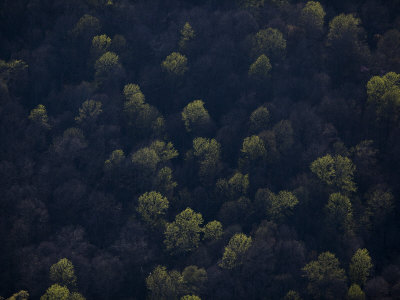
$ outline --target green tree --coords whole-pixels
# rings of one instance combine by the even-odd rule
[[[302,10],[300,14],[300,24],[306,31],[308,33],[315,35],[322,33],[324,24],[324,19],[326,14],[322,6],[319,2],[315,1],[309,1]]]
[[[228,244],[225,248],[221,263],[218,265],[222,268],[227,269],[233,269],[239,266],[243,263],[245,255],[249,249],[252,243],[252,238],[247,236],[242,233],[238,233],[233,236],[230,240]]]
[[[41,104],[39,104],[36,108],[32,109],[28,118],[33,122],[43,128],[50,129],[51,127],[48,122],[48,118],[47,111],[45,106]]]
[[[347,295],[348,300],[365,300],[365,294],[362,290],[359,285],[355,284],[352,284],[349,289]]]
[[[370,79],[367,84],[367,88],[368,102],[376,106],[376,112],[378,119],[385,119],[393,121],[397,121],[400,114],[400,75],[393,72],[389,72],[383,76],[375,76]]]
[[[218,221],[215,220],[208,223],[204,226],[204,234],[203,239],[206,240],[210,240],[212,241],[217,240],[221,238],[223,234],[223,229],[222,224]]]
[[[160,159],[161,161],[166,162],[178,156],[179,155],[178,151],[174,148],[174,145],[170,142],[166,143],[163,141],[157,140],[153,142],[152,143],[149,148],[155,151]]]
[[[161,65],[162,69],[168,73],[169,75],[176,76],[182,76],[188,69],[187,57],[177,52],[174,52],[169,55],[166,58],[162,63]]]
[[[196,133],[203,132],[208,129],[209,124],[210,126],[211,119],[208,111],[205,109],[203,100],[195,100],[187,105],[182,112],[182,119],[188,132],[192,132],[192,131]]]
[[[282,33],[277,29],[271,28],[267,28],[257,32],[253,39],[252,53],[252,57],[259,57],[263,54],[274,61],[281,59],[285,56],[286,48],[286,41],[284,38]]]
[[[175,253],[182,253],[189,252],[197,248],[200,241],[200,234],[202,231],[201,224],[202,226],[203,220],[202,215],[193,211],[191,208],[187,208],[175,217],[175,221],[166,225],[165,236],[164,242],[168,251]]]
[[[256,60],[250,67],[248,73],[249,76],[257,80],[263,81],[269,77],[269,74],[272,67],[269,59],[266,55],[262,54]]]
[[[301,300],[301,299],[300,295],[295,291],[292,290],[288,291],[288,292],[283,299],[284,300]]]
[[[147,192],[141,195],[138,200],[138,205],[136,209],[141,216],[143,220],[151,226],[155,227],[162,223],[162,218],[165,214],[169,206],[169,202],[166,197],[164,197],[158,192],[153,191],[151,192]]]
[[[54,282],[61,285],[68,287],[69,289],[73,289],[77,287],[76,286],[77,279],[75,275],[74,268],[72,262],[65,258],[59,260],[56,264],[53,264],[50,268],[50,279]]]
[[[264,106],[260,106],[260,107],[253,111],[250,116],[250,130],[255,133],[267,129],[270,121],[270,113],[268,109]]]
[[[59,284],[54,284],[48,288],[46,292],[43,296],[41,296],[40,300],[69,300],[70,294],[70,293],[67,287],[58,285]]]
[[[254,136],[246,137],[243,142],[241,151],[244,156],[250,160],[254,161],[260,158],[263,158],[266,154],[266,152],[264,144],[262,140],[256,135],[252,135]]]
[[[179,299],[182,300],[201,300],[201,298],[195,295],[186,295],[184,296],[183,296]]]
[[[114,76],[120,71],[122,67],[120,63],[119,64],[119,59],[118,55],[112,52],[105,52],[100,58],[96,60],[95,65],[95,78],[101,83],[108,78],[112,76]]]
[[[163,167],[165,168],[160,169],[154,181],[154,185],[157,190],[163,194],[168,195],[172,195],[174,189],[178,184],[174,181],[171,168],[167,167]]]
[[[29,298],[29,293],[27,291],[23,290],[19,291],[19,292],[14,294],[10,297],[5,300],[28,300]],[[0,296],[1,299],[5,299],[3,298],[1,298]]]
[[[114,150],[110,155],[109,159],[106,160],[104,166],[106,170],[111,170],[111,169],[119,167],[123,162],[126,158],[124,153],[123,150],[119,149],[118,150]]]
[[[371,258],[367,249],[358,249],[353,256],[349,267],[349,276],[351,280],[351,282],[359,285],[360,286],[364,285],[368,277],[373,266],[372,261],[371,263]]]
[[[329,200],[325,207],[326,212],[327,216],[327,220],[329,224],[334,226],[337,230],[345,232],[349,232],[351,230],[353,222],[352,206],[350,201],[348,197],[343,195],[339,193],[334,193],[330,195]]]
[[[94,122],[102,112],[102,103],[98,101],[90,100],[86,100],[79,109],[79,115],[75,117],[75,121],[79,123],[88,122]]]
[[[193,140],[193,154],[197,159],[199,163],[199,175],[202,177],[209,177],[211,178],[217,173],[220,161],[220,151],[221,145],[214,139],[209,139],[200,137]]]
[[[83,15],[76,24],[75,27],[72,32],[75,36],[79,36],[85,38],[85,37],[89,37],[90,38],[99,33],[101,29],[101,25],[99,20],[97,18],[87,14]]]
[[[391,191],[387,189],[382,186],[377,186],[370,190],[367,195],[367,206],[365,214],[365,217],[368,223],[368,226],[374,225],[377,226],[384,224],[385,220],[386,220],[388,215],[394,210],[395,206],[394,201],[394,197]]]
[[[175,270],[168,272],[165,266],[157,266],[149,275],[146,279],[146,283],[147,287],[150,291],[150,299],[158,300],[159,299],[176,299],[181,292],[183,283],[183,278],[181,274]]]
[[[349,158],[338,155],[333,157],[329,154],[325,156],[313,161],[310,167],[312,172],[317,175],[319,179],[320,179],[328,185],[336,188],[343,191],[348,192],[356,192],[356,186],[353,180],[354,173],[355,171],[355,167],[352,162]]]
[[[340,299],[342,295],[347,291],[345,290],[346,278],[345,271],[340,266],[339,260],[335,256],[335,255],[329,252],[324,252],[318,256],[318,259],[307,264],[303,269],[305,276],[308,280],[308,284],[307,289],[310,294],[317,299]]]
[[[111,38],[104,34],[102,35],[98,35],[93,37],[92,42],[91,51],[93,56],[96,58],[100,56],[109,51],[111,44]]]
[[[197,266],[191,265],[192,266],[188,266],[182,271],[183,280],[186,292],[189,293],[198,293],[202,290],[204,289],[205,284],[208,279],[206,270],[203,268],[198,268]]]
[[[246,196],[249,185],[249,178],[248,174],[243,175],[242,173],[238,172],[236,172],[232,177],[227,180],[225,179],[220,179],[218,180],[216,185],[217,189],[222,195],[227,196],[230,200],[235,200],[241,196]]]
[[[297,198],[293,193],[286,191],[281,191],[277,194],[270,193],[270,194],[267,200],[267,210],[266,212],[268,217],[275,221],[278,221],[292,214],[294,208],[299,202]]]
[[[351,14],[340,14],[332,19],[329,25],[329,31],[327,39],[328,46],[335,48],[357,42],[363,34],[363,30],[360,26],[361,22],[360,19],[356,18]]]
[[[155,172],[156,169],[158,164],[161,160],[156,151],[153,149],[147,147],[140,149],[132,154],[132,162],[138,170],[147,173],[147,174]]]
[[[195,33],[193,29],[189,23],[187,21],[180,32],[181,36],[181,38],[179,42],[179,46],[182,50],[186,48],[188,42],[193,39],[195,38]]]
[[[264,4],[265,0],[237,0],[239,6],[246,9],[257,9],[264,6]]]

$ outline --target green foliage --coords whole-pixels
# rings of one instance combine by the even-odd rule
[[[137,105],[139,105],[144,104],[145,100],[145,98],[140,88],[137,84],[128,84],[124,86],[123,93],[127,101],[131,101]]]
[[[92,42],[91,50],[94,57],[98,57],[104,54],[109,51],[111,44],[111,38],[104,34],[102,35],[98,35],[93,37]]]
[[[266,155],[266,150],[263,141],[256,135],[252,135],[254,136],[246,137],[243,142],[241,151],[244,157],[249,160],[251,161],[255,161],[259,159],[264,158]]]
[[[222,268],[227,269],[234,269],[242,264],[246,253],[250,247],[252,243],[252,239],[244,234],[242,233],[238,233],[233,236],[230,240],[228,244],[225,248],[221,263],[218,265]]]
[[[257,59],[250,67],[248,73],[249,76],[258,80],[263,80],[267,79],[270,71],[272,67],[269,59],[266,55],[262,54]]]
[[[210,240],[212,241],[217,240],[221,238],[223,234],[223,229],[222,224],[218,221],[215,220],[208,223],[204,226],[204,234],[203,239],[206,240]]]
[[[266,0],[237,0],[239,6],[246,9],[257,9],[264,6],[264,1]]]
[[[110,155],[109,159],[106,160],[104,166],[106,170],[110,170],[114,168],[116,168],[122,164],[125,159],[126,158],[124,153],[123,150],[119,149],[118,150],[114,150]]]
[[[179,155],[177,150],[176,150],[171,142],[165,143],[164,141],[156,140],[151,144],[149,148],[155,151],[160,159],[161,161],[166,162],[178,156]]]
[[[340,293],[343,291],[337,290],[339,285],[345,286],[346,277],[345,272],[340,266],[339,260],[335,256],[335,255],[329,252],[324,252],[318,256],[318,259],[307,264],[303,269],[305,276],[308,280],[308,284],[307,288],[309,293],[315,298],[334,299],[340,298]]]
[[[79,123],[88,122],[92,122],[96,120],[98,116],[102,113],[102,103],[98,101],[90,100],[86,100],[79,109],[79,115],[74,119]]]
[[[327,215],[327,219],[330,225],[332,225],[340,231],[347,232],[351,230],[353,222],[352,206],[350,201],[348,197],[343,195],[339,193],[335,193],[330,195],[329,200],[325,207]]]
[[[189,23],[187,21],[180,32],[181,36],[181,38],[179,42],[179,46],[182,50],[186,48],[188,42],[193,39],[195,38],[195,33],[193,29]]]
[[[220,157],[220,151],[221,145],[214,139],[209,139],[200,137],[193,140],[193,155],[198,159],[199,163],[199,176],[208,176],[212,177],[217,171],[219,163]]]
[[[7,85],[10,81],[14,81],[27,71],[28,67],[28,65],[22,60],[14,60],[7,62],[3,60],[0,59],[0,80],[3,80]]]
[[[350,14],[340,14],[332,19],[329,25],[329,32],[327,38],[328,47],[329,46],[336,48],[342,47],[347,44],[351,44],[355,45],[355,44],[360,38],[362,34],[362,30],[360,27],[361,20],[357,18]]]
[[[273,220],[278,221],[292,214],[294,208],[299,202],[297,198],[293,193],[286,191],[281,191],[277,194],[270,193],[267,202],[267,216]]]
[[[300,24],[305,28],[306,32],[310,33],[311,34],[321,33],[323,30],[324,23],[324,19],[326,14],[322,6],[319,2],[315,1],[309,1],[302,10],[300,16]]]
[[[40,126],[41,127],[46,129],[50,129],[51,127],[48,122],[48,118],[47,111],[45,106],[41,104],[39,104],[36,108],[32,109],[28,118],[33,122]]]
[[[226,183],[227,193],[228,191],[229,196],[233,199],[247,194],[247,192],[249,185],[249,178],[248,174],[243,175],[242,173],[238,172],[236,172]],[[224,182],[220,181],[217,185],[225,186]]]
[[[70,293],[67,287],[58,285],[59,284],[53,284],[52,286],[47,289],[46,293],[42,296],[41,296],[40,300],[69,300],[70,294]]]
[[[310,168],[313,173],[317,175],[319,179],[320,179],[328,185],[333,186],[338,189],[347,192],[356,192],[356,186],[353,180],[353,175],[355,171],[355,167],[352,162],[349,158],[338,155],[333,157],[329,154],[325,156],[320,158],[319,158],[312,163]]]
[[[132,154],[132,162],[138,170],[148,173],[152,173],[155,171],[158,164],[161,160],[157,154],[157,152],[153,149],[147,147],[140,149]]]
[[[394,197],[391,191],[382,187],[378,186],[369,192],[367,198],[366,218],[367,218],[369,225],[379,225],[383,224],[387,216],[394,210],[395,206],[394,201]]]
[[[19,291],[19,292],[14,294],[10,297],[5,300],[28,300],[29,298],[29,293],[27,291],[23,290]],[[3,297],[2,299],[4,299]]]
[[[162,218],[165,214],[169,206],[169,202],[166,197],[164,197],[158,192],[153,191],[151,192],[147,192],[141,195],[138,200],[138,204],[137,211],[141,216],[143,220],[151,226],[155,227],[160,224]]]
[[[392,66],[393,70],[399,70],[400,66],[400,31],[396,29],[390,29],[380,38],[378,42],[377,47],[378,52],[383,59],[387,64],[388,66]]]
[[[202,225],[203,221],[202,215],[193,211],[191,208],[187,208],[175,217],[175,221],[166,225],[165,236],[164,242],[167,249],[173,253],[182,253],[189,252],[197,248],[200,241],[200,234],[202,230],[199,225]]]
[[[253,111],[250,117],[250,130],[253,132],[259,132],[267,129],[270,121],[270,113],[268,109],[264,106],[260,106],[260,107]]]
[[[295,291],[292,290],[288,291],[288,292],[283,299],[284,300],[301,300],[301,299],[300,295]]]
[[[105,52],[95,63],[95,75],[96,79],[102,80],[106,78],[108,76],[112,74],[117,70],[121,68],[118,55],[112,52]]]
[[[203,100],[195,100],[187,105],[182,112],[182,119],[184,122],[187,131],[189,132],[193,131],[197,132],[203,129],[209,125],[210,121],[210,116],[208,112],[205,108]]]
[[[76,283],[77,279],[74,272],[74,267],[72,263],[72,262],[65,258],[59,260],[56,264],[53,264],[50,268],[50,279],[54,282],[61,285],[68,287],[70,289],[72,289],[76,287]]]
[[[172,76],[182,76],[188,69],[186,56],[183,55],[177,52],[174,52],[169,55],[166,58],[162,63],[161,65],[162,69]]]
[[[86,14],[80,18],[72,32],[75,36],[88,37],[92,37],[98,33],[99,33],[101,29],[101,25],[99,20],[97,18],[87,14]]]
[[[201,298],[195,295],[186,295],[182,297],[181,296],[180,300],[201,300]]]
[[[208,279],[206,270],[203,268],[199,268],[196,266],[192,265],[185,268],[182,273],[184,285],[187,292],[188,293],[198,293],[203,289],[205,284]]]
[[[347,295],[348,300],[365,300],[365,294],[362,290],[359,285],[355,284],[352,284],[349,289]]]
[[[284,38],[282,33],[277,29],[271,28],[267,28],[257,32],[253,39],[252,56],[255,57],[259,57],[264,54],[273,61],[281,59],[285,56],[286,48],[286,41]]]
[[[349,267],[349,276],[351,280],[351,282],[356,284],[360,286],[364,285],[368,277],[373,266],[372,261],[371,263],[371,258],[367,249],[358,249],[353,256]]]
[[[178,294],[181,292],[183,283],[183,278],[181,274],[176,271],[172,271],[168,272],[165,266],[157,266],[149,275],[146,279],[146,283],[147,287],[150,291],[150,299],[158,300],[159,299],[176,299]]]
[[[174,181],[171,168],[167,167],[163,167],[165,168],[160,169],[154,181],[154,184],[157,190],[163,194],[172,194],[174,189],[178,184]]]
[[[378,119],[385,119],[397,121],[400,114],[400,75],[393,72],[390,72],[381,77],[379,76],[374,76],[368,81],[367,86],[368,102],[376,106],[376,112]]]

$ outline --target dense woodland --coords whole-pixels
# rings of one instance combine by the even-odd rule
[[[75,300],[90,299],[350,299],[400,299],[400,0],[340,0],[336,1],[240,0],[1,0],[0,8],[0,295],[7,299]]]

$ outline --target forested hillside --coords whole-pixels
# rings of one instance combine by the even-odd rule
[[[183,300],[216,299],[350,299],[400,299],[400,0],[340,0],[336,1],[254,0],[0,0],[0,295],[7,299],[75,300],[92,299],[174,299]]]

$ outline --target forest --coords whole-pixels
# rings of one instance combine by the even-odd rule
[[[0,299],[81,300],[90,299],[153,300],[257,299],[274,300],[379,300],[400,299],[400,0],[394,0],[129,0],[0,0]]]

